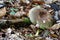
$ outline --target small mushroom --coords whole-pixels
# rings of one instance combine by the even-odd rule
[[[46,28],[53,26],[52,25],[52,19],[53,21],[51,14],[45,9],[39,6],[37,6],[35,7],[30,10],[28,15],[30,19],[33,24],[39,24],[41,26],[39,27],[43,29]]]

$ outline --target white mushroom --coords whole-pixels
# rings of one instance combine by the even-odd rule
[[[51,24],[52,20],[51,22],[52,18],[50,14],[47,10],[44,9],[39,6],[37,6],[35,7],[30,10],[28,15],[30,19],[33,24],[38,24],[42,29],[43,25],[45,27],[50,27],[52,23]]]
[[[28,15],[31,21],[31,22],[35,24],[38,16],[39,15],[39,11],[41,7],[40,6],[36,6],[38,7],[35,7],[30,10]]]

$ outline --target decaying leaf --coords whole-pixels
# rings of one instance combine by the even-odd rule
[[[5,14],[6,16],[6,8],[5,7],[1,9],[0,10],[0,17],[4,16]]]
[[[52,30],[59,29],[60,28],[60,24],[54,24],[51,28]]]
[[[55,34],[51,34],[52,37],[56,38],[59,37]]]

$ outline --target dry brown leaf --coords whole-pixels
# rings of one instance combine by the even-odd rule
[[[52,30],[59,29],[60,28],[60,24],[54,24],[51,28]]]

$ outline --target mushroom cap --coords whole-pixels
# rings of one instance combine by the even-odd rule
[[[35,7],[30,10],[28,15],[30,19],[33,24],[39,24],[42,28],[42,26],[47,27],[51,26],[52,25],[51,21],[52,23],[51,19],[52,21],[52,17],[50,13],[45,9],[39,6],[37,6]]]
[[[28,15],[30,19],[33,24],[36,24],[37,17],[39,13],[39,11],[41,7],[39,6],[37,6],[35,7],[30,10]]]
[[[36,22],[39,18],[39,21],[41,17],[43,17],[45,16],[43,15],[48,16],[48,14],[51,14],[47,12],[47,10],[39,6],[37,6],[35,7],[30,10],[28,15],[32,23],[36,24]]]

